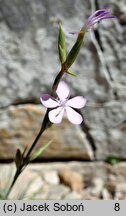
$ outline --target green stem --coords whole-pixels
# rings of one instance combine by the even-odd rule
[[[21,166],[17,169],[12,182],[5,196],[4,195],[4,199],[7,199],[13,187],[17,180],[19,175],[21,174],[22,170],[22,166]]]
[[[65,72],[65,66],[63,63],[61,70],[56,77],[53,84],[52,89],[52,93],[51,93],[53,97],[55,93],[58,85],[62,77]]]
[[[30,155],[37,143],[43,133],[48,126],[50,122],[49,123],[48,114],[49,110],[47,109],[43,122],[39,132],[37,136],[29,149],[24,159],[24,163],[27,164],[28,160]]]

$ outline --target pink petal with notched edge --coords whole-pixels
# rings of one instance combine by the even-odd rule
[[[67,115],[68,118],[71,123],[76,124],[81,124],[83,120],[82,116],[70,107],[68,106],[65,107],[65,108]]]
[[[57,124],[61,123],[63,116],[64,112],[64,108],[60,107],[57,108],[50,111],[49,112],[49,118],[50,122]]]
[[[43,94],[40,98],[41,103],[46,107],[49,108],[54,108],[60,105],[59,104],[57,101],[53,100],[49,94]]]
[[[85,98],[82,96],[77,96],[73,98],[72,98],[67,101],[66,105],[70,106],[74,108],[81,108],[85,106],[86,102],[86,98]]]
[[[70,89],[69,90],[69,86],[63,81],[60,81],[58,86],[56,92],[60,100],[61,99],[62,100],[68,97]]]

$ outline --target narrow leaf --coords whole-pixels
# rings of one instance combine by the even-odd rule
[[[58,43],[59,57],[61,64],[63,64],[65,62],[66,58],[66,49],[65,36],[63,30],[61,26],[61,23],[59,26],[59,34]]]
[[[77,77],[78,76],[74,73],[70,71],[67,71],[65,72],[73,76]]]
[[[85,33],[84,31],[80,31],[78,34],[78,36],[75,43],[71,49],[68,55],[64,64],[65,64],[65,67],[67,71],[74,62],[80,50],[81,46],[82,45]]]
[[[52,140],[50,141],[40,148],[30,159],[30,161],[32,161],[40,156],[44,151],[52,142]]]

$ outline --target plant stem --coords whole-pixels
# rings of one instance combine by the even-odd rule
[[[31,146],[28,151],[24,159],[25,165],[27,163],[27,159],[28,160],[30,155],[32,151],[36,145],[41,136],[45,130],[48,126],[49,122],[50,123],[48,118],[48,114],[49,110],[47,109],[43,122],[39,132]]]
[[[12,182],[5,196],[4,195],[4,199],[7,199],[13,187],[16,182],[19,175],[21,174],[22,170],[22,166],[21,166],[17,169]]]

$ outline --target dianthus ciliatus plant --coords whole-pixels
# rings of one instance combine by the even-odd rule
[[[86,98],[82,96],[76,96],[72,98],[70,96],[70,88],[66,82],[63,79],[64,74],[72,75],[76,77],[76,74],[72,73],[69,69],[76,59],[79,52],[85,36],[86,32],[96,23],[104,19],[110,19],[115,17],[110,15],[110,11],[105,9],[99,9],[92,14],[87,20],[81,29],[77,32],[70,32],[70,34],[77,35],[76,41],[68,54],[67,55],[65,40],[65,35],[60,24],[59,27],[59,32],[58,43],[59,57],[61,65],[61,71],[57,74],[52,86],[51,94],[43,94],[40,98],[42,105],[47,108],[40,130],[37,136],[29,148],[26,149],[22,152],[18,149],[15,157],[16,171],[12,182],[4,198],[7,199],[16,181],[25,168],[29,165],[28,164],[42,154],[44,150],[48,147],[51,142],[47,143],[43,146],[37,152],[33,154],[33,151],[44,131],[50,127],[54,124],[58,124],[61,123],[64,113],[66,113],[68,120],[73,124],[81,124],[83,120],[82,115],[77,110],[85,107],[86,103]]]

